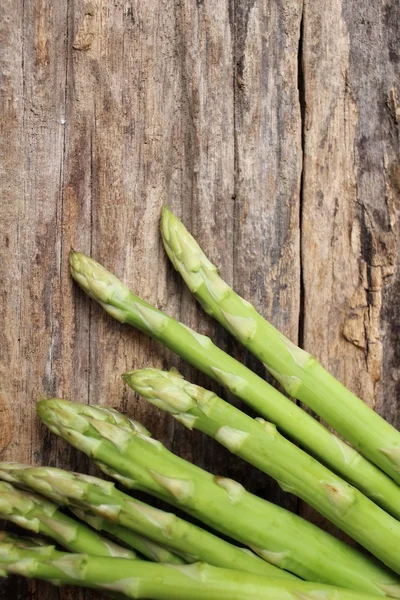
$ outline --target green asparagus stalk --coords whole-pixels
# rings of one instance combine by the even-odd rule
[[[16,536],[0,530],[0,577],[6,577],[13,572],[17,574],[19,570],[9,569],[9,565],[20,560],[29,562],[31,559],[43,561],[46,560],[56,561],[62,555],[53,545],[49,545],[46,541],[39,538],[31,538]],[[117,600],[126,600],[126,596],[119,593],[107,593],[107,597]],[[135,556],[123,558],[129,562],[134,560]],[[57,585],[63,581],[53,581],[51,582]],[[76,555],[64,553],[65,556],[78,556]],[[111,556],[107,558],[115,558]],[[96,557],[92,556],[93,560]]]
[[[207,313],[213,316],[251,352],[262,361],[273,376],[278,380],[289,395],[298,399],[308,406],[361,452],[400,484],[400,433],[326,371],[315,358],[294,344],[260,315],[252,305],[238,295],[221,279],[216,268],[208,259],[200,247],[181,222],[168,208],[164,206],[161,222],[162,237],[166,251],[174,266]],[[369,485],[372,490],[380,490],[384,480],[377,470],[367,469],[367,463],[362,464],[369,478],[362,488],[367,493],[364,486]],[[396,515],[399,519],[400,505],[398,488],[396,500]],[[357,466],[359,482],[363,484],[364,476]],[[293,432],[285,428],[286,432],[292,436]]]
[[[143,556],[154,562],[159,562],[171,564],[185,564],[184,560],[163,546],[143,536],[138,534],[131,529],[126,528],[112,522],[87,510],[80,508],[74,508],[70,506],[70,511],[81,520],[86,522],[94,529],[98,531],[104,531],[112,535],[116,538],[122,541],[128,546],[135,549]]]
[[[53,549],[54,551],[56,546],[51,546],[47,541],[41,538],[33,538],[24,536],[20,536],[4,531],[0,531],[0,543],[9,543],[21,548],[24,548],[28,550],[41,551],[49,555]]]
[[[275,479],[284,490],[292,493],[309,504],[395,571],[400,574],[400,558],[397,553],[400,546],[400,523],[356,489],[304,452],[278,433],[276,426],[263,420],[254,420],[213,393],[198,386],[188,383],[178,372],[168,372],[150,368],[126,373],[123,378],[132,388],[156,406],[171,413],[186,425],[199,430],[214,438],[231,451]]]
[[[158,310],[135,295],[114,276],[98,263],[86,256],[72,251],[70,255],[71,274],[81,287],[118,321],[130,324],[159,341],[196,367],[226,387],[259,413],[263,417],[277,425],[280,430],[296,440],[306,449],[392,514],[400,519],[400,506],[399,489],[395,482],[370,463],[355,450],[329,431],[321,424],[252,371],[214,345],[208,337],[201,335]],[[222,296],[225,288],[220,290]]]
[[[22,550],[24,558],[36,557],[39,553],[42,557],[46,557],[51,559],[56,558],[57,554],[55,546],[50,545],[42,539],[16,536],[4,531],[0,531],[0,578],[4,578],[8,576],[6,561],[13,561],[21,555]]]
[[[20,537],[4,531],[0,531],[0,578],[5,578],[8,574],[7,569],[2,566],[8,561],[12,561],[20,555],[21,549],[25,558],[36,557],[39,553],[42,557],[45,556],[51,559],[56,557],[57,554],[55,546],[50,545],[44,540],[40,538]]]
[[[40,538],[21,537],[5,531],[0,531],[0,548],[2,543],[4,549],[6,544],[11,544],[13,547],[22,548],[30,552],[40,552],[52,557],[55,550],[55,546],[50,546],[44,539]],[[0,555],[0,578],[3,578],[7,576],[7,572],[1,569],[1,563],[2,559]]]
[[[38,402],[38,414],[51,431],[62,437],[94,459],[106,472],[128,487],[144,491],[162,499],[194,516],[213,528],[248,546],[265,560],[310,581],[318,581],[381,596],[389,587],[396,589],[400,580],[374,561],[295,514],[250,494],[238,483],[222,477],[216,477],[170,453],[162,444],[132,427],[130,432],[114,424],[93,417],[94,407],[55,399]],[[97,412],[102,413],[102,407],[96,407]]]
[[[250,572],[276,578],[295,579],[292,575],[266,562],[254,554],[239,548],[179,518],[175,515],[152,507],[117,490],[113,483],[96,478],[48,467],[32,467],[7,463],[0,463],[0,477],[7,478],[42,494],[60,504],[89,510],[98,518],[108,520],[125,528],[146,536],[158,543],[168,547],[185,558],[187,562],[206,561],[216,566]]]
[[[36,494],[19,490],[9,483],[0,482],[0,518],[14,523],[30,531],[48,536],[64,547],[75,552],[90,551],[91,554],[99,556],[118,556],[135,559],[136,555],[133,551],[121,547],[109,540],[100,536],[89,527],[62,513],[57,505]]]
[[[9,542],[0,543],[0,569],[5,573],[16,574],[31,578],[36,578],[58,584],[71,584],[106,591],[118,592],[131,599],[164,600],[260,600],[314,600],[318,598],[326,600],[373,600],[376,596],[358,593],[334,587],[298,581],[277,580],[232,570],[223,569],[200,563],[189,565],[166,565],[128,559],[95,557],[88,555],[63,553],[50,548],[47,553],[43,550],[37,553]]]

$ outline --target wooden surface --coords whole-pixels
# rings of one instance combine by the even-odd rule
[[[66,265],[70,246],[92,255],[127,282],[138,294],[211,338],[262,374],[262,368],[216,324],[203,314],[169,264],[161,246],[158,225],[161,205],[167,201],[193,232],[228,282],[254,303],[282,331],[319,357],[322,363],[391,422],[400,427],[400,295],[398,214],[400,203],[399,121],[399,57],[400,5],[396,0],[233,0],[222,2],[207,0],[68,0],[62,2],[3,0],[0,18],[0,254],[0,442],[1,458],[88,470],[87,461],[38,425],[34,406],[40,394],[61,396],[83,402],[99,402],[127,410],[179,454],[216,473],[234,476],[255,492],[310,516],[305,507],[200,434],[192,433],[137,399],[125,388],[119,375],[128,368],[149,365],[176,366],[193,381],[217,388],[156,343],[110,319],[72,284]],[[94,598],[99,596],[11,579],[0,584],[0,599]]]

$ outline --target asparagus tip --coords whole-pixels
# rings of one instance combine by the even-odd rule
[[[192,408],[194,404],[194,400],[185,388],[185,382],[180,373],[173,371],[167,372],[153,368],[145,368],[125,373],[124,381],[134,390],[154,405],[173,414],[186,412]]]
[[[173,214],[167,203],[166,203],[162,206],[161,217],[162,220],[166,218],[170,215],[174,215]]]

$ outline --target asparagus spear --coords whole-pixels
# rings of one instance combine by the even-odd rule
[[[400,574],[400,558],[397,553],[400,546],[400,523],[357,490],[279,434],[274,424],[263,421],[254,420],[213,393],[198,386],[188,383],[178,372],[168,372],[149,368],[126,373],[123,378],[136,391],[156,406],[171,413],[191,428],[198,429],[214,438],[231,451],[274,478],[284,490],[292,493],[304,500],[394,570]]]
[[[46,551],[44,546],[39,553],[9,542],[0,542],[0,568],[2,573],[18,574],[30,578],[36,578],[59,584],[72,584],[107,591],[121,593],[128,598],[154,600],[244,600],[291,600],[324,598],[324,600],[366,600],[376,598],[372,595],[354,592],[320,584],[295,581],[276,580],[233,570],[223,569],[200,563],[189,565],[166,565],[127,559],[94,557],[89,555],[62,553],[51,548]]]
[[[113,483],[96,478],[48,467],[31,467],[0,462],[0,477],[7,478],[41,493],[60,504],[90,510],[94,515],[153,539],[157,543],[165,545],[184,557],[189,562],[202,560],[219,567],[236,569],[276,578],[295,579],[292,575],[264,561],[257,556],[220,539],[196,526],[187,522],[173,514],[152,507],[117,490]]]
[[[48,560],[57,562],[60,557],[80,556],[79,554],[61,553],[52,545],[50,545],[43,540],[16,536],[11,535],[6,532],[0,531],[0,577],[6,577],[11,573],[19,574],[19,566],[13,564],[20,561],[29,564],[30,561],[41,563]],[[119,593],[108,593],[106,589],[107,597],[117,600],[126,600],[126,596]],[[63,579],[50,581],[56,585],[64,584]],[[122,558],[129,563],[134,560],[134,557]],[[91,556],[94,561],[99,557]],[[110,555],[107,559],[114,559]],[[68,579],[64,582],[68,584]]]
[[[390,585],[395,589],[400,580],[395,576],[366,556],[296,515],[249,493],[239,484],[229,479],[214,476],[172,454],[159,442],[133,428],[129,431],[111,423],[93,417],[94,407],[55,399],[38,402],[38,414],[51,431],[62,437],[94,459],[109,474],[128,487],[142,490],[181,508],[215,529],[250,547],[264,559],[307,580],[334,584],[342,587],[379,595]],[[95,407],[98,412],[102,413],[102,407]]]
[[[200,247],[181,222],[168,208],[164,206],[161,222],[161,229],[165,249],[174,266],[207,313],[213,316],[251,352],[264,363],[266,367],[281,384],[289,395],[298,399],[308,406],[373,462],[400,484],[400,433],[326,371],[315,358],[294,344],[260,315],[252,305],[238,295],[221,279],[216,268],[208,259]],[[380,490],[379,472],[369,468],[371,490]],[[400,506],[398,489],[396,515],[399,519]],[[365,475],[360,473],[361,484]]]
[[[55,546],[51,546],[47,541],[41,538],[34,538],[23,536],[23,537],[4,531],[0,531],[0,543],[10,543],[18,547],[27,549],[28,550],[34,550],[38,552],[43,552],[50,555],[52,550],[55,550]]]
[[[16,536],[4,531],[0,531],[0,578],[4,578],[8,576],[6,561],[13,561],[21,555],[21,551],[22,549],[24,558],[36,557],[39,553],[43,557],[52,558],[56,558],[56,550],[55,546],[50,545],[44,540],[40,538],[33,538]]]
[[[56,547],[47,543],[44,539],[39,538],[21,537],[5,531],[0,531],[0,578],[5,578],[8,574],[7,569],[3,568],[3,564],[16,558],[15,554],[15,550],[18,552],[25,550],[23,554],[25,558],[38,556],[38,554],[51,558],[56,558]]]
[[[119,556],[133,559],[137,555],[132,551],[121,547],[107,539],[100,536],[90,528],[85,525],[62,513],[57,505],[36,494],[19,490],[9,483],[0,482],[0,519],[7,520],[33,532],[42,534],[50,537],[66,548],[75,552],[90,551],[91,554],[101,556]]]
[[[80,507],[80,508],[69,507],[72,513],[98,531],[104,531],[123,541],[126,545],[138,551],[142,555],[154,562],[159,562],[171,564],[185,564],[184,560],[163,546],[137,533],[130,529],[121,526]]]
[[[201,335],[158,310],[135,295],[114,276],[98,263],[86,256],[72,251],[70,255],[70,266],[72,276],[85,291],[102,305],[105,310],[120,322],[129,324],[158,340],[193,365],[226,387],[259,413],[260,415],[276,424],[279,428],[348,481],[354,485],[400,520],[400,507],[399,488],[391,479],[370,463],[355,450],[330,432],[321,424],[249,369],[214,345],[208,337]],[[221,297],[225,289],[223,285],[220,292]]]

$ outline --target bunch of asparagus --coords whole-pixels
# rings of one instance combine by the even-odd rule
[[[216,269],[177,217],[164,207],[161,223],[162,237],[168,256],[202,306],[260,360],[288,393],[310,407],[346,440],[339,438],[271,385],[213,344],[211,340],[171,318],[137,296],[97,262],[73,250],[70,255],[70,272],[79,285],[118,321],[130,324],[156,339],[242,399],[260,415],[254,420],[210,391],[189,383],[175,369],[168,372],[150,368],[125,372],[124,380],[134,391],[190,429],[199,429],[279,483],[283,490],[295,494],[352,537],[373,556],[344,543],[299,516],[254,495],[237,482],[207,472],[171,453],[139,423],[109,408],[79,404],[60,399],[48,399],[38,402],[38,415],[50,430],[92,458],[104,473],[128,489],[141,491],[160,499],[198,519],[207,529],[150,505],[119,490],[111,481],[48,467],[35,467],[13,463],[0,463],[0,518],[50,538],[66,550],[60,551],[47,542],[0,534],[0,575],[18,574],[63,584],[91,587],[118,598],[179,599],[278,599],[321,598],[342,600],[383,596],[400,597],[400,434],[322,368],[315,358],[293,344],[262,317],[250,303],[236,294],[219,276]],[[227,536],[240,545],[223,540],[217,533]]]

